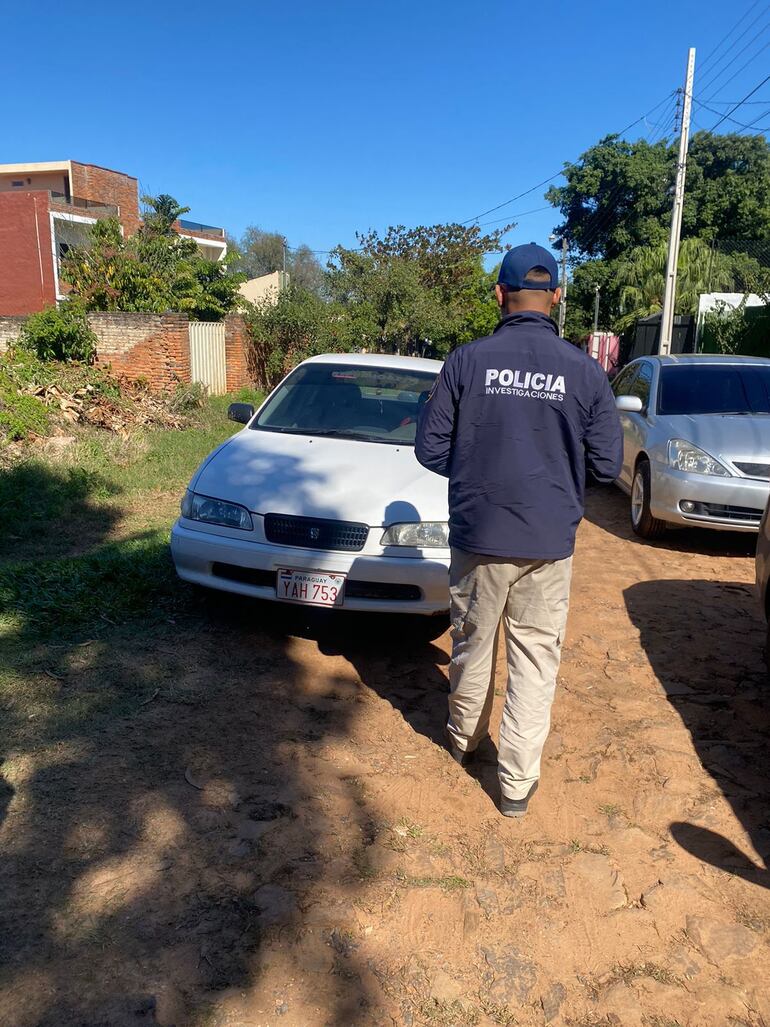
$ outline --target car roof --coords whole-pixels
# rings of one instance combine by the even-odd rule
[[[330,363],[366,367],[385,368],[395,370],[422,371],[426,372],[439,373],[443,365],[441,361],[416,357],[373,353],[329,353],[315,356],[310,358],[302,363]]]
[[[726,364],[748,365],[770,365],[770,359],[756,356],[740,356],[728,354],[702,354],[687,354],[663,355],[653,354],[636,358],[633,362],[644,359],[652,360],[662,365]]]

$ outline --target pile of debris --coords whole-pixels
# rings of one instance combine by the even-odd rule
[[[134,430],[141,427],[182,428],[186,422],[185,417],[172,410],[168,395],[149,392],[148,388],[121,378],[119,381],[120,400],[112,398],[90,383],[70,391],[57,384],[47,384],[31,387],[26,393],[36,397],[47,406],[59,409],[64,419],[73,424],[79,423],[92,425],[109,430],[125,438]]]

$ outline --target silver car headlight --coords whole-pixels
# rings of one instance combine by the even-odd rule
[[[381,539],[381,546],[400,546],[422,548],[448,548],[449,527],[447,522],[419,522],[417,523],[405,523],[392,525],[386,529]]]
[[[732,476],[726,467],[713,457],[688,441],[680,439],[671,439],[668,444],[668,463],[675,469],[685,472],[726,477]]]
[[[253,525],[250,513],[247,509],[237,504],[193,493],[188,490],[181,501],[180,507],[182,516],[186,518],[211,524],[215,524],[242,530],[253,530]]]

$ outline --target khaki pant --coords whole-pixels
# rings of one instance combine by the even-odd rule
[[[504,628],[508,667],[508,681],[498,748],[499,777],[503,796],[512,799],[524,798],[539,778],[541,754],[550,726],[550,712],[553,699],[568,608],[572,558],[556,561],[513,560],[477,555],[453,549],[450,576],[453,652],[450,666],[449,731],[459,749],[471,752],[487,734],[494,695],[495,662],[501,619]]]

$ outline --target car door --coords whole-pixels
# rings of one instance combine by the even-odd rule
[[[630,489],[636,456],[631,453],[630,444],[630,430],[629,415],[621,411],[620,416],[623,433],[623,463],[619,479],[621,483]],[[626,367],[615,379],[612,386],[615,397],[629,395],[634,395],[632,389],[640,370],[641,364],[636,362]]]
[[[638,413],[621,413],[624,438],[624,467],[628,474],[627,480],[630,486],[639,453],[647,450],[649,425],[648,413],[654,369],[651,361],[645,360],[639,362],[638,371],[625,394],[635,396],[641,400],[644,409]]]

